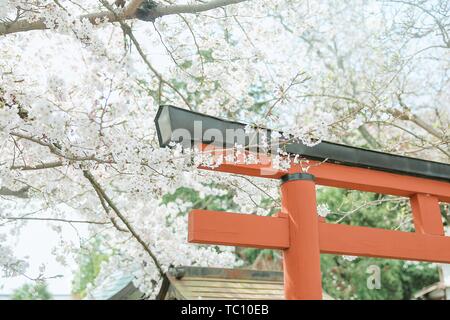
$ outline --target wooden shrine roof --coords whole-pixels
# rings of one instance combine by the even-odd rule
[[[284,299],[283,278],[283,272],[233,269],[192,267],[179,267],[166,274],[158,299],[175,299],[179,300],[190,299],[188,300],[197,299],[214,300],[218,299],[233,300],[250,300],[254,299],[263,300],[279,300]],[[332,298],[324,293],[324,299],[330,300]]]
[[[217,268],[197,267],[179,267],[173,269],[165,275],[160,291],[156,299],[171,300],[195,300],[199,299],[210,300],[218,299],[233,300],[249,300],[253,299],[270,300],[279,300],[284,299],[283,292],[283,272]],[[132,284],[132,275],[118,272],[108,277],[100,286],[95,289],[88,295],[87,299],[104,300],[136,300],[143,299],[144,295]],[[324,293],[323,298],[326,300],[332,300],[330,296]]]

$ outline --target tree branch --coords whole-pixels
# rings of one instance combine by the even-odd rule
[[[141,245],[148,254],[153,261],[161,276],[163,276],[164,272],[162,267],[154,253],[153,253],[149,247],[145,242],[139,235],[125,217],[106,193],[90,172],[87,170],[83,170],[83,173],[86,178],[91,184],[96,192],[105,200],[108,205],[114,212],[117,216],[124,224],[128,230],[133,236]]]
[[[33,136],[28,135],[21,133],[15,132],[11,132],[10,135],[36,143],[44,147],[47,147],[50,151],[52,153],[57,156],[65,159],[71,161],[95,161],[99,163],[110,164],[115,162],[112,160],[106,160],[100,159],[95,157],[95,155],[81,157],[72,155],[65,154],[59,149],[55,143],[48,142]],[[34,170],[52,168],[58,167],[63,165],[63,163],[59,161],[43,164],[39,164],[32,166],[15,166],[10,169],[30,170]]]
[[[358,130],[369,145],[370,147],[374,149],[378,149],[382,147],[381,146],[380,144],[372,135],[367,129],[363,123],[358,129]]]
[[[36,170],[48,169],[53,168],[60,167],[64,164],[63,163],[62,161],[55,161],[53,162],[43,163],[30,166],[31,165],[21,165],[11,166],[10,169],[13,170],[31,171]]]
[[[76,220],[68,219],[44,217],[1,217],[0,215],[0,219],[7,220],[21,220],[42,221],[53,221],[58,222],[73,223],[88,224],[92,224],[105,225],[110,223],[108,222],[95,221],[83,220]]]
[[[124,34],[129,37],[132,42],[135,46],[137,51],[151,72],[153,72],[160,82],[160,84],[164,84],[171,88],[183,101],[191,111],[193,109],[186,97],[171,83],[163,78],[161,74],[155,69],[148,59],[146,55],[140,45],[138,41],[135,37],[130,26],[123,21],[120,17],[116,17],[121,27]],[[112,7],[108,3],[106,0],[99,0],[112,14],[115,14]]]
[[[214,0],[206,3],[179,5],[159,5],[154,8],[151,13],[153,18],[159,18],[168,15],[180,14],[184,13],[189,14],[193,14],[242,2],[247,0]],[[134,19],[136,11],[140,6],[144,0],[133,0],[126,8],[123,13],[113,13],[109,11],[103,11],[79,16],[80,20],[88,19],[93,25],[96,25],[103,21],[114,22],[122,20]],[[29,31],[36,30],[44,30],[49,29],[45,24],[43,19],[33,22],[32,23],[24,19],[10,22],[0,23],[0,35],[4,35]]]
[[[179,14],[184,14],[182,13],[190,14],[194,14],[226,6],[239,3],[246,1],[247,0],[214,0],[206,3],[194,4],[178,5],[162,6],[158,5],[155,10],[156,17],[160,17],[168,15]]]
[[[95,190],[103,208],[110,220],[114,227],[118,230],[123,232],[127,232],[129,231],[125,229],[120,227],[117,223],[115,219],[110,215],[110,209],[106,203],[105,200],[102,195],[98,190],[94,188],[94,190]]]

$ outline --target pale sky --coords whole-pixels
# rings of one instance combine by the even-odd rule
[[[79,224],[74,225],[78,231],[66,223],[35,221],[30,221],[22,230],[19,237],[13,236],[8,236],[8,243],[13,247],[15,256],[20,258],[28,256],[29,267],[25,274],[30,277],[37,277],[39,274],[39,268],[43,263],[45,266],[45,277],[51,277],[57,275],[63,275],[63,277],[48,280],[49,290],[52,294],[70,294],[71,290],[71,283],[73,271],[78,265],[70,255],[65,255],[68,264],[65,266],[58,262],[52,253],[53,247],[60,247],[61,236],[56,231],[51,228],[49,224],[58,225],[62,227],[62,234],[65,241],[70,241],[75,243],[79,243],[79,235],[86,235],[86,226]],[[24,275],[19,277],[9,278],[0,277],[0,294],[10,294],[13,290],[30,281]],[[11,223],[11,227],[2,228],[2,233],[14,226]]]

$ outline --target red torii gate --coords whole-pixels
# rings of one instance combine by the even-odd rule
[[[273,217],[203,210],[193,210],[189,215],[189,242],[209,244],[278,249],[283,250],[285,299],[322,299],[320,259],[322,253],[450,263],[450,237],[445,237],[440,211],[439,202],[450,202],[449,165],[430,162],[414,162],[413,168],[418,164],[417,176],[413,176],[410,169],[393,168],[385,164],[379,166],[380,170],[335,163],[322,163],[311,161],[308,173],[303,173],[300,165],[292,162],[289,170],[273,170],[268,156],[257,155],[266,158],[258,164],[232,163],[225,162],[213,170],[217,171],[266,178],[281,179],[282,211]],[[324,219],[317,216],[315,184],[320,185],[393,195],[409,197],[413,214],[415,232],[404,232],[374,228],[326,223]],[[212,152],[215,157],[225,158],[226,151],[221,148],[208,146],[208,152]],[[165,107],[161,108],[156,120],[161,145],[165,144],[160,128],[163,124],[160,120]],[[176,120],[170,119],[172,131]],[[208,166],[201,168],[211,170]],[[422,171],[422,163],[426,170]]]

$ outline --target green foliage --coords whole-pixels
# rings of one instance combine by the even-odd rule
[[[353,261],[346,261],[342,257],[333,255],[321,255],[321,266],[323,278],[323,290],[336,299],[401,299],[411,299],[414,293],[431,284],[438,281],[438,273],[435,265],[426,263],[370,258],[358,258]],[[373,265],[380,269],[380,289],[370,289],[367,283],[368,279],[371,274],[370,269]]]
[[[332,222],[338,222],[344,224],[373,227],[388,229],[399,229],[403,231],[413,231],[413,226],[411,222],[410,208],[406,199],[388,196],[372,193],[332,188],[319,188],[316,201],[320,204],[326,204],[332,213],[327,217],[327,221]]]
[[[185,70],[190,68],[193,64],[192,60],[185,60],[184,62],[180,63],[180,67],[184,69]]]
[[[321,255],[321,265],[324,290],[333,297],[339,299],[411,299],[414,293],[426,286],[438,281],[438,273],[436,265],[432,264],[397,260],[368,258],[358,258],[352,261],[347,261],[340,256],[330,255]],[[327,221],[331,223],[336,222],[348,224],[406,231],[414,231],[411,221],[411,214],[408,201],[377,194],[351,191],[332,188],[320,188],[318,192],[318,203],[327,204],[332,213],[327,217]],[[371,266],[377,266],[380,271],[380,289],[368,289],[367,281],[371,274],[369,271]]]
[[[49,300],[54,299],[48,290],[46,282],[39,281],[33,284],[25,284],[19,288],[14,291],[11,297],[12,300]]]
[[[86,289],[89,284],[94,282],[99,273],[103,262],[108,260],[109,256],[108,254],[104,253],[104,249],[102,247],[102,240],[99,236],[91,240],[86,246],[87,248],[81,250],[78,257],[78,269],[74,276],[72,283],[72,293],[82,299],[86,296]]]
[[[232,200],[234,196],[230,193],[220,196],[207,195],[203,197],[200,197],[199,192],[189,188],[182,187],[177,189],[174,193],[164,195],[162,199],[162,203],[167,204],[167,203],[176,201],[178,199],[184,202],[188,202],[192,203],[192,209],[221,210],[232,210],[235,206]]]
[[[206,50],[199,50],[199,54],[201,55],[205,62],[214,62],[213,54],[213,50],[212,49],[208,49]]]
[[[248,109],[256,113],[261,114],[265,114],[269,108],[271,102],[273,105],[273,102],[271,96],[271,92],[266,89],[265,87],[259,84],[254,84],[250,89],[249,96],[251,96],[255,101],[255,102],[252,106],[248,106]]]
[[[253,264],[260,254],[264,255],[265,258],[274,259],[276,258],[274,254],[274,250],[266,249],[265,249],[264,249],[242,248],[238,253],[241,259],[244,259],[246,264],[247,265],[251,266]]]

